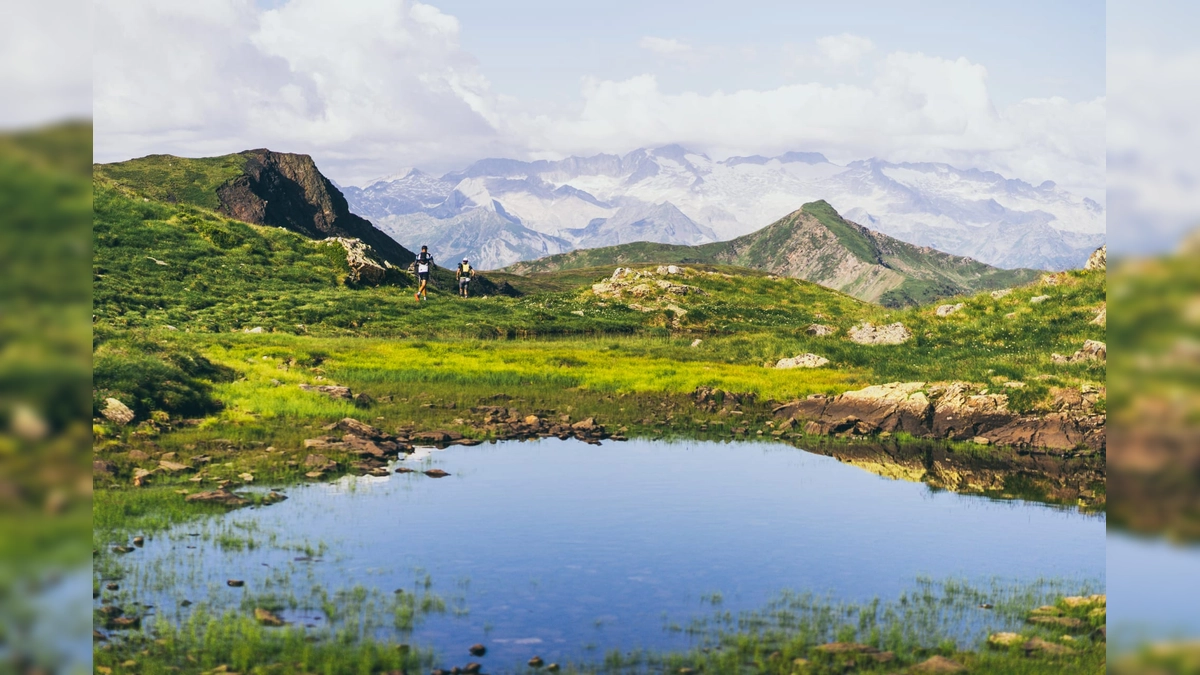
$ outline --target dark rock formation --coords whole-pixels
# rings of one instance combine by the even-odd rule
[[[250,151],[242,174],[216,189],[222,212],[234,218],[250,223],[282,227],[314,239],[334,237],[355,238],[370,246],[383,259],[397,266],[406,266],[414,259],[415,255],[360,216],[351,213],[343,195],[318,169],[310,156],[259,149]]]

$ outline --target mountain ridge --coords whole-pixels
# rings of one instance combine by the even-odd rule
[[[387,229],[409,247],[417,245],[409,226],[415,211],[451,219],[472,208],[494,208],[493,201],[521,223],[531,241],[547,235],[569,241],[571,248],[589,248],[612,243],[573,235],[597,218],[612,218],[616,209],[636,204],[671,205],[694,223],[685,236],[712,230],[714,241],[728,240],[758,230],[790,213],[797,205],[823,198],[848,216],[894,238],[1007,268],[1032,267],[1050,270],[1077,268],[1104,239],[1104,206],[1090,199],[1077,197],[1048,180],[1036,185],[991,171],[930,162],[892,162],[876,158],[836,164],[820,153],[790,152],[775,156],[736,156],[717,161],[676,144],[624,153],[529,161],[500,158],[482,159],[459,171],[345,189],[353,210]],[[642,236],[642,240],[671,244],[697,243],[675,237],[664,224]],[[462,242],[441,239],[422,243],[472,253]],[[488,262],[500,267],[520,261],[512,257]],[[615,237],[629,242],[633,232]]]
[[[1030,269],[1000,270],[975,260],[909,244],[861,226],[840,216],[827,201],[813,201],[759,231],[728,241],[692,246],[665,245],[643,242],[571,252],[508,266],[505,271],[523,275],[587,267],[653,263],[730,264],[818,283],[861,299],[893,307],[923,304],[936,299],[976,291],[997,289],[1034,280],[1040,273]]]

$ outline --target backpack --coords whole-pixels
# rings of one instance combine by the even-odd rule
[[[432,256],[426,253],[417,256],[416,263],[418,273],[428,273],[433,262]]]
[[[470,277],[473,273],[473,269],[469,263],[459,263],[459,270],[462,276],[466,277]]]

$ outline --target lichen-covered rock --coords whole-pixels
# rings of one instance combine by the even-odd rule
[[[964,303],[958,303],[956,304],[949,304],[941,305],[936,308],[935,313],[938,317],[945,317],[955,313],[962,309],[965,306]]]
[[[774,368],[779,369],[806,368],[815,368],[823,366],[829,363],[829,359],[819,355],[811,353],[805,353],[794,357],[786,358],[780,360],[774,364]]]
[[[105,418],[117,424],[126,425],[130,423],[135,419],[135,412],[118,399],[111,397],[105,399],[105,406],[100,412]]]
[[[860,344],[877,345],[892,345],[904,343],[913,337],[911,331],[900,322],[878,327],[868,322],[852,327],[849,332],[850,341]]]

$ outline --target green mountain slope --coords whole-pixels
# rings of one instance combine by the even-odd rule
[[[368,221],[350,212],[344,196],[318,169],[310,156],[259,149],[213,158],[186,158],[167,155],[153,155],[118,163],[93,165],[94,176],[148,201],[199,206],[248,223],[281,227],[315,240],[336,236],[360,239],[374,249],[379,256],[397,266],[405,266],[415,258],[413,254]]]
[[[1001,270],[975,260],[905,243],[841,218],[827,202],[814,202],[759,231],[728,241],[696,246],[681,246],[641,242],[605,248],[576,251],[512,265],[506,271],[524,275],[576,268],[650,263],[731,264],[811,281],[868,301],[894,307],[924,304],[945,297],[1027,283],[1038,276],[1037,270]]]

